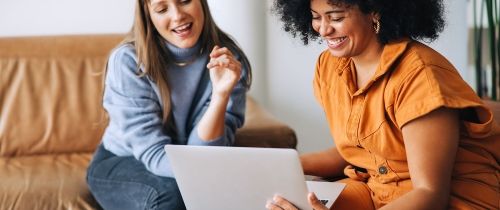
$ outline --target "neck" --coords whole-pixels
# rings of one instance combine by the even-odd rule
[[[187,48],[181,48],[177,47],[170,43],[166,42],[167,49],[168,49],[173,59],[173,62],[188,62],[196,59],[202,52],[201,41],[198,41],[193,47]]]
[[[356,69],[359,73],[363,74],[368,73],[374,73],[377,66],[379,65],[381,56],[383,51],[383,45],[378,42],[376,42],[366,47],[366,51],[361,54],[352,58],[353,61],[356,67]]]
[[[372,42],[373,44],[367,46],[366,51],[361,54],[352,58],[353,63],[354,62],[356,74],[356,84],[358,89],[364,87],[368,82],[375,74],[376,70],[380,63],[380,59],[383,51],[383,45],[378,42]]]

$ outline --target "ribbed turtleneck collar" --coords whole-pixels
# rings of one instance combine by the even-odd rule
[[[200,54],[201,46],[201,40],[198,40],[198,41],[193,47],[189,48],[180,48],[166,41],[165,44],[166,42],[167,49],[168,49],[175,60],[180,62],[193,59],[196,56]]]

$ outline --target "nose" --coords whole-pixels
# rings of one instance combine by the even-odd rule
[[[333,32],[333,27],[330,25],[328,20],[322,19],[320,25],[318,33],[319,31],[319,33],[322,37],[326,37],[327,36]]]
[[[177,22],[181,22],[185,16],[185,12],[178,6],[174,6],[176,7],[171,7],[173,8],[169,11],[171,11],[172,19],[173,21]]]

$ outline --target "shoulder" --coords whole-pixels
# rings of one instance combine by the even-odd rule
[[[107,79],[107,84],[114,86],[129,86],[130,84],[141,83],[147,83],[148,77],[144,76],[141,76],[141,71],[138,65],[138,60],[135,49],[133,45],[129,43],[125,43],[118,46],[114,49],[111,52],[108,60],[106,77]]]
[[[408,47],[406,51],[403,55],[401,59],[400,66],[416,71],[417,70],[444,70],[455,73],[458,73],[453,65],[441,54],[430,47],[424,44],[417,41],[413,41],[408,44]]]
[[[463,80],[454,66],[441,54],[425,44],[415,41],[410,41],[404,51],[397,60],[392,68],[393,69],[390,77],[391,83],[398,87],[411,82],[418,78],[422,82],[433,87],[437,87],[452,83],[463,83]]]
[[[112,50],[111,53],[112,56],[120,56],[127,55],[136,57],[136,51],[134,45],[131,43],[123,43],[119,45]]]
[[[389,93],[386,100],[394,103],[395,110],[397,110],[396,117],[400,126],[412,120],[427,114],[441,106],[452,108],[462,108],[478,105],[479,99],[470,87],[462,78],[454,66],[441,54],[424,44],[415,41],[411,41],[395,66],[385,89],[386,93]]]
[[[118,46],[112,50],[108,59],[107,70],[109,74],[117,76],[116,74],[120,75],[124,73],[128,73],[139,74],[138,63],[138,59],[136,53],[135,47],[130,43],[125,43]]]
[[[121,44],[112,50],[109,57],[108,61],[108,65],[118,66],[122,65],[133,66],[137,66],[138,61],[135,48],[131,43],[123,43],[125,44]]]

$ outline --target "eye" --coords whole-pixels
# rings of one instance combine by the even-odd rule
[[[155,12],[161,14],[166,12],[168,10],[166,9],[160,9],[162,10],[158,10]]]
[[[343,20],[345,18],[343,17],[330,17],[330,19],[329,17],[330,21],[337,22],[339,22]]]
[[[160,14],[165,13],[166,12],[168,8],[165,6],[161,7],[158,7],[154,9],[154,12]]]
[[[312,19],[315,20],[319,20],[322,18],[319,16],[312,16]]]
[[[180,0],[180,3],[184,5],[191,3],[192,0]]]

